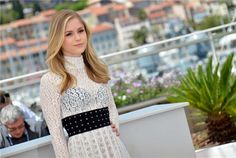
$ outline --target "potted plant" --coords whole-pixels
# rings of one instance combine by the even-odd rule
[[[200,64],[195,72],[192,68],[188,68],[186,75],[180,79],[180,84],[176,87],[172,88],[171,94],[168,98],[168,101],[173,102],[189,102],[191,106],[200,110],[207,114],[206,124],[208,133],[209,142],[222,144],[225,143],[230,142],[236,138],[236,127],[233,119],[236,115],[236,78],[232,71],[233,63],[233,59],[234,55],[231,53],[221,67],[219,62],[214,68],[212,62],[212,55],[208,60],[205,70],[205,72],[203,68]]]

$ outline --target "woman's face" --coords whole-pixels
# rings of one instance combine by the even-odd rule
[[[87,35],[84,26],[80,21],[78,18],[72,18],[67,22],[64,35],[64,39],[62,47],[62,51],[65,56],[73,56],[71,57],[81,56],[81,54],[85,51],[87,44]]]

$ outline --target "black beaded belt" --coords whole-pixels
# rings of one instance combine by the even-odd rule
[[[104,107],[104,108],[97,109],[85,112],[70,116],[67,117],[62,119],[62,124],[63,126],[66,130],[69,136],[70,137],[74,135],[75,135],[89,131],[100,128],[105,126],[109,126],[110,124],[109,112],[108,107]]]

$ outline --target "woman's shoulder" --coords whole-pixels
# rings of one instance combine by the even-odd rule
[[[43,84],[59,84],[61,80],[61,77],[58,75],[50,71],[48,71],[48,72],[44,74],[41,78],[41,79],[40,83]]]
[[[48,71],[48,72],[44,74],[41,78],[41,83],[43,81],[48,82],[52,82],[59,81],[60,80],[60,76],[59,76],[56,74],[50,71]]]

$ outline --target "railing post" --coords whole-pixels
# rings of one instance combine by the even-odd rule
[[[210,42],[211,47],[213,54],[213,60],[215,63],[215,64],[219,63],[219,61],[218,57],[216,53],[215,46],[212,35],[211,31],[209,31],[208,34]]]

